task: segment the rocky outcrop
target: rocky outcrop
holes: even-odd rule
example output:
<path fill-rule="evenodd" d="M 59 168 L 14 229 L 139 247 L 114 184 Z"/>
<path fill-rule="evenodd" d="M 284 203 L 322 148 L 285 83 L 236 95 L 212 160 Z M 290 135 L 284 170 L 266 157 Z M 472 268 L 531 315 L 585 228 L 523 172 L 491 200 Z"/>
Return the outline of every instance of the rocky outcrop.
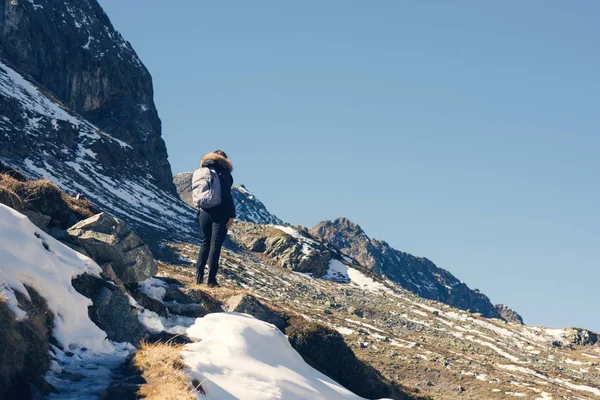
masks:
<path fill-rule="evenodd" d="M 109 339 L 118 342 L 127 342 L 135 344 L 139 343 L 148 334 L 137 318 L 137 312 L 132 309 L 125 293 L 121 292 L 117 286 L 113 285 L 102 279 L 84 274 L 73 279 L 72 284 L 77 291 L 92 300 L 92 304 L 89 308 L 89 313 L 90 319 L 104 331 Z"/>
<path fill-rule="evenodd" d="M 495 307 L 498 312 L 503 319 L 510 323 L 520 324 L 524 324 L 524 322 L 521 316 L 516 312 L 509 307 L 505 305 L 501 304 L 499 304 L 495 305 Z"/>
<path fill-rule="evenodd" d="M 227 311 L 248 314 L 260 320 L 270 323 L 278 328 L 283 332 L 285 329 L 286 324 L 284 320 L 280 315 L 263 305 L 256 297 L 246 294 L 240 294 L 230 298 L 225 302 L 224 307 Z"/>
<path fill-rule="evenodd" d="M 192 180 L 193 172 L 185 172 L 174 175 L 173 180 L 176 190 L 180 199 L 190 206 L 194 207 L 192 199 Z"/>
<path fill-rule="evenodd" d="M 385 276 L 407 289 L 425 298 L 440 301 L 464 310 L 469 310 L 489 318 L 502 318 L 488 297 L 476 289 L 471 289 L 464 283 L 460 281 L 447 271 L 438 267 L 428 259 L 411 255 L 394 249 L 386 242 L 373 239 L 367 236 L 360 226 L 345 218 L 339 218 L 333 221 L 325 221 L 318 224 L 309 231 L 311 235 L 323 239 L 365 267 Z"/>
<path fill-rule="evenodd" d="M 16 292 L 20 308 L 28 314 L 26 319 L 16 320 L 4 297 L 0 296 L 0 399 L 18 399 L 45 398 L 40 392 L 48 392 L 51 388 L 44 378 L 50 364 L 50 348 L 52 327 L 54 316 L 52 312 L 48 307 L 45 299 L 31 287 L 26 287 L 27 296 L 19 292 Z"/>
<path fill-rule="evenodd" d="M 238 221 L 250 222 L 260 224 L 267 224 L 280 225 L 284 223 L 276 216 L 269 212 L 265 206 L 255 195 L 248 191 L 244 185 L 232 187 L 232 192 Z M 191 186 L 192 172 L 184 172 L 174 176 L 173 180 L 179 197 L 187 204 L 194 207 L 192 199 Z"/>
<path fill-rule="evenodd" d="M 591 346 L 595 345 L 599 343 L 599 335 L 596 333 L 585 329 L 577 328 L 570 328 L 572 329 L 567 329 L 567 333 L 566 337 L 567 341 L 571 344 L 582 346 Z"/>
<path fill-rule="evenodd" d="M 98 143 L 94 150 L 105 166 L 116 172 L 120 169 L 135 170 L 139 176 L 152 175 L 151 179 L 159 188 L 175 193 L 165 144 L 161 137 L 161 123 L 154 105 L 152 79 L 130 44 L 115 30 L 106 14 L 96 0 L 69 0 L 58 2 L 49 0 L 19 1 L 0 1 L 0 48 L 2 56 L 11 67 L 32 78 L 36 83 L 71 110 L 130 146 L 131 151 L 112 153 Z M 66 141 L 76 133 L 70 127 L 59 124 L 58 128 Z M 12 115 L 0 107 L 4 116 L 18 119 L 19 115 Z M 7 151 L 19 148 L 17 139 Z"/>
<path fill-rule="evenodd" d="M 76 250 L 88 255 L 99 264 L 110 264 L 118 278 L 125 284 L 140 282 L 156 274 L 158 270 L 148 246 L 126 225 L 121 221 L 104 213 L 97 215 L 82 221 L 67 230 L 67 236 L 62 240 Z"/>
<path fill-rule="evenodd" d="M 276 227 L 246 223 L 239 223 L 230 231 L 230 236 L 233 241 L 245 248 L 256 253 L 262 253 L 272 259 L 275 264 L 283 268 L 298 272 L 309 273 L 317 277 L 323 276 L 328 270 L 330 261 L 336 256 L 334 252 L 323 244 L 298 234 L 292 235 Z"/>

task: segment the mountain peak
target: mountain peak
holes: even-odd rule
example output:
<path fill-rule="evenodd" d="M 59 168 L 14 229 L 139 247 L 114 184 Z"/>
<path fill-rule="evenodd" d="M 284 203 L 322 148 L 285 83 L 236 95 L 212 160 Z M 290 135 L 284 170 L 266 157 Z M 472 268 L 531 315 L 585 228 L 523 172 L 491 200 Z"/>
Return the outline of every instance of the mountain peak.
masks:
<path fill-rule="evenodd" d="M 417 257 L 395 249 L 385 242 L 369 238 L 359 225 L 344 217 L 340 217 L 333 221 L 325 221 L 318 224 L 309 231 L 311 235 L 326 241 L 348 256 L 352 257 L 365 267 L 383 275 L 414 293 L 422 297 L 447 303 L 461 309 L 480 313 L 487 317 L 502 317 L 502 313 L 490 302 L 489 298 L 477 290 L 473 290 L 446 270 L 437 267 L 434 263 L 423 257 Z M 507 317 L 512 318 L 512 314 L 506 313 Z"/>
<path fill-rule="evenodd" d="M 333 220 L 323 221 L 314 226 L 311 230 L 318 232 L 324 233 L 327 229 L 333 229 L 344 232 L 348 234 L 366 236 L 366 235 L 362 228 L 357 224 L 352 221 L 346 217 L 341 216 Z"/>

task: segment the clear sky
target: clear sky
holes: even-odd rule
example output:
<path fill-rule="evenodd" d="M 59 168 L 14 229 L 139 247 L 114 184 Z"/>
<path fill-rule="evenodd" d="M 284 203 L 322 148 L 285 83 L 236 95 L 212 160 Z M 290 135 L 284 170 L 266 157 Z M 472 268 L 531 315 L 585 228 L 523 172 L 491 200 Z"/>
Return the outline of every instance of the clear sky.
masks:
<path fill-rule="evenodd" d="M 256 194 L 273 213 L 290 223 L 311 226 L 321 220 L 345 216 L 360 224 L 370 236 L 385 240 L 402 251 L 426 257 L 489 296 L 494 303 L 505 303 L 519 311 L 528 323 L 557 327 L 580 326 L 600 331 L 600 2 L 593 0 L 572 2 L 547 0 L 489 2 L 473 1 L 295 1 L 99 0 L 117 28 L 129 40 L 153 76 L 156 101 L 174 173 L 195 169 L 202 154 L 222 147 L 234 162 L 234 178 Z"/>

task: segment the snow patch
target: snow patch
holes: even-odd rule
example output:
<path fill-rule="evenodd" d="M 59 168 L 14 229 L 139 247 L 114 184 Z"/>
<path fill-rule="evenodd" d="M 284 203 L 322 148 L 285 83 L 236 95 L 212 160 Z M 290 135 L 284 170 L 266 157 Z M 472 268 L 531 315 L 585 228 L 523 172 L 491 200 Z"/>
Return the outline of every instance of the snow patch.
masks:
<path fill-rule="evenodd" d="M 263 400 L 272 399 L 303 400 L 307 399 L 318 400 L 362 399 L 331 379 L 309 366 L 291 346 L 286 336 L 273 326 L 247 315 L 235 313 L 214 313 L 198 319 L 187 332 L 188 336 L 201 341 L 186 345 L 182 355 L 192 377 L 202 383 L 208 398 L 224 400 L 244 399 Z"/>
<path fill-rule="evenodd" d="M 391 292 L 391 290 L 381 283 L 377 282 L 356 269 L 343 264 L 340 260 L 332 259 L 329 264 L 329 268 L 327 272 L 323 277 L 323 279 L 346 283 L 350 282 L 358 286 L 362 289 L 376 292 L 380 291 Z"/>
<path fill-rule="evenodd" d="M 143 293 L 152 298 L 162 302 L 166 294 L 166 290 L 167 284 L 163 281 L 159 279 L 151 277 L 139 283 L 139 291 Z"/>

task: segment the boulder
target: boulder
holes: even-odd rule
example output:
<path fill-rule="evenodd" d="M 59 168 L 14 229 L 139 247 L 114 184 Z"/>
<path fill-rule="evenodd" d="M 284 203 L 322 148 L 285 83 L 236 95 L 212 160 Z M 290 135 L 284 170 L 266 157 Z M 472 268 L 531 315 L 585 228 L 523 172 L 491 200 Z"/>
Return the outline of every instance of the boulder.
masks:
<path fill-rule="evenodd" d="M 241 294 L 232 297 L 227 300 L 224 306 L 225 309 L 230 312 L 236 312 L 248 314 L 260 320 L 273 324 L 283 332 L 285 328 L 286 324 L 282 317 L 262 304 L 258 299 L 250 295 L 245 294 Z"/>
<path fill-rule="evenodd" d="M 576 345 L 583 346 L 592 346 L 598 343 L 598 337 L 599 335 L 594 332 L 585 329 L 577 328 L 568 329 L 566 337 L 569 343 Z"/>
<path fill-rule="evenodd" d="M 83 295 L 91 299 L 93 303 L 89 308 L 89 315 L 91 320 L 103 330 L 106 332 L 109 339 L 118 342 L 128 342 L 136 344 L 146 337 L 147 333 L 145 329 L 138 320 L 136 311 L 132 308 L 126 295 L 120 291 L 118 287 L 102 279 L 87 274 L 83 274 L 73 279 L 72 284 L 75 289 Z"/>
<path fill-rule="evenodd" d="M 150 250 L 137 234 L 121 221 L 104 213 L 100 213 L 76 224 L 67 230 L 67 234 L 64 239 L 67 243 L 83 248 L 90 257 L 99 264 L 110 263 L 115 273 L 122 282 L 126 284 L 142 281 L 156 274 L 158 270 Z"/>
<path fill-rule="evenodd" d="M 329 246 L 314 240 L 301 227 L 295 228 L 299 234 L 293 236 L 275 227 L 248 223 L 238 223 L 230 235 L 234 243 L 253 252 L 262 253 L 272 259 L 275 265 L 297 272 L 309 273 L 316 277 L 321 277 L 328 271 L 330 261 L 334 258 L 334 252 Z"/>
<path fill-rule="evenodd" d="M 168 317 L 169 313 L 166 306 L 160 301 L 156 299 L 152 298 L 145 294 L 137 290 L 133 290 L 131 294 L 138 304 L 146 309 L 151 311 L 163 317 Z"/>

